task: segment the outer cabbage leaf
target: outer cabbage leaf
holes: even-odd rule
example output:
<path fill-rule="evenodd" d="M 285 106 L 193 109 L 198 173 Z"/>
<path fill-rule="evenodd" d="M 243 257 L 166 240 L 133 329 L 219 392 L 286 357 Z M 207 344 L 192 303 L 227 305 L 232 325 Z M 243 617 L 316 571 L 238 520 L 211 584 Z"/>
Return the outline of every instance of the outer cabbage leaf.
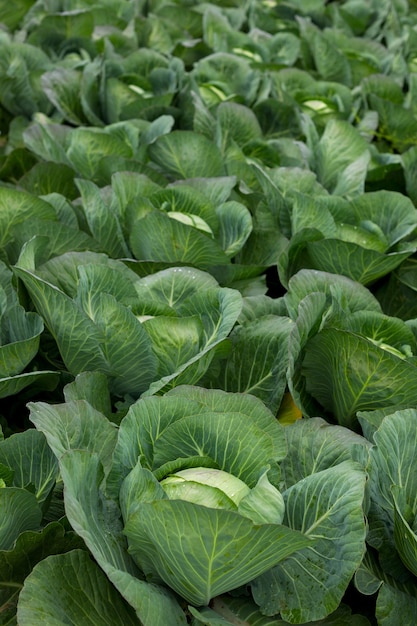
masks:
<path fill-rule="evenodd" d="M 203 333 L 204 341 L 207 346 L 213 345 L 228 335 L 232 329 L 241 310 L 242 304 L 242 298 L 240 294 L 237 290 L 226 288 L 219 288 L 215 289 L 208 289 L 203 293 L 197 291 L 192 295 L 178 304 L 177 309 L 178 313 L 184 315 L 196 315 L 200 317 L 204 328 Z"/>
<path fill-rule="evenodd" d="M 74 171 L 70 161 L 66 154 L 66 148 L 71 129 L 70 127 L 53 122 L 43 115 L 34 115 L 33 122 L 24 130 L 23 135 L 24 145 L 43 160 L 66 165 Z"/>
<path fill-rule="evenodd" d="M 64 554 L 50 556 L 40 562 L 26 579 L 19 597 L 17 618 L 22 626 L 41 626 L 46 620 L 48 624 L 57 624 L 70 620 L 74 625 L 88 622 L 103 626 L 114 626 L 119 625 L 136 626 L 140 623 L 133 609 L 125 602 L 105 575 L 84 550 L 74 550 Z"/>
<path fill-rule="evenodd" d="M 141 87 L 134 84 L 127 84 L 115 77 L 109 76 L 106 81 L 103 97 L 103 102 L 106 113 L 106 117 L 110 122 L 115 123 L 125 120 L 131 120 L 138 117 L 142 120 L 154 120 L 160 116 L 167 112 L 172 112 L 171 104 L 173 97 L 173 93 L 162 93 L 158 95 L 154 95 L 151 90 L 151 86 L 148 82 L 145 86 L 149 88 L 145 92 Z M 133 70 L 139 74 L 140 70 L 136 68 Z M 149 16 L 149 20 L 152 21 L 152 16 Z"/>
<path fill-rule="evenodd" d="M 69 144 L 66 153 L 71 166 L 82 176 L 93 180 L 100 177 L 100 169 L 101 161 L 105 156 L 131 158 L 133 157 L 134 148 L 129 140 L 129 130 L 121 124 L 118 130 L 117 125 L 112 126 L 108 126 L 103 129 L 95 127 L 81 127 L 71 130 L 69 137 Z M 131 131 L 138 130 L 134 127 Z"/>
<path fill-rule="evenodd" d="M 398 616 L 401 615 L 401 620 L 406 624 L 412 626 L 417 618 L 417 601 L 416 588 L 413 580 L 401 582 L 382 569 L 372 552 L 368 551 L 365 555 L 362 563 L 355 574 L 354 582 L 357 588 L 360 592 L 367 596 L 377 594 L 375 615 L 379 624 L 386 626 L 395 626 L 398 622 Z"/>
<path fill-rule="evenodd" d="M 265 315 L 244 325 L 238 326 L 232 331 L 230 338 L 232 345 L 231 352 L 227 360 L 220 360 L 218 364 L 219 374 L 212 367 L 203 380 L 205 386 L 219 387 L 227 391 L 231 391 L 252 394 L 261 399 L 271 411 L 276 412 L 279 407 L 287 383 L 286 376 L 289 354 L 289 337 L 293 324 L 289 318 L 270 315 Z"/>
<path fill-rule="evenodd" d="M 166 626 L 166 616 L 170 615 L 173 626 L 186 626 L 185 616 L 174 596 L 168 589 L 142 581 L 140 574 L 127 551 L 126 540 L 122 533 L 119 508 L 115 500 L 106 498 L 100 487 L 103 479 L 103 471 L 98 455 L 87 450 L 78 450 L 67 451 L 60 459 L 60 467 L 66 491 L 66 514 L 72 526 L 79 536 L 83 538 L 87 546 L 104 572 L 120 593 L 134 608 L 141 624 L 145 626 Z"/>
<path fill-rule="evenodd" d="M 127 520 L 125 531 L 128 537 L 131 553 L 140 563 L 142 551 L 153 563 L 153 567 L 164 581 L 189 602 L 198 606 L 207 604 L 212 597 L 248 582 L 309 542 L 304 536 L 283 526 L 272 524 L 255 525 L 247 518 L 232 512 L 208 508 L 183 501 L 158 500 L 150 503 L 143 503 L 140 511 Z M 193 571 L 192 580 L 188 574 Z M 172 529 L 167 533 L 168 525 Z"/>
<path fill-rule="evenodd" d="M 284 298 L 276 298 L 274 299 L 265 295 L 260 295 L 256 296 L 248 296 L 244 297 L 242 311 L 238 321 L 243 325 L 249 322 L 252 322 L 259 318 L 264 316 L 273 315 L 281 317 L 285 317 L 288 313 L 287 308 L 283 299 Z"/>
<path fill-rule="evenodd" d="M 385 350 L 397 355 L 401 358 L 410 357 L 416 352 L 417 347 L 416 338 L 411 327 L 399 319 L 372 311 L 357 311 L 347 317 L 338 319 L 337 326 L 343 329 L 358 333 L 366 337 L 375 343 L 375 345 L 383 347 Z"/>
<path fill-rule="evenodd" d="M 235 102 L 229 102 L 222 102 L 217 108 L 216 113 L 217 120 L 221 133 L 221 138 L 222 146 L 225 147 L 231 141 L 235 142 L 241 147 L 250 142 L 261 138 L 262 132 L 257 118 L 251 109 Z"/>
<path fill-rule="evenodd" d="M 287 376 L 289 390 L 295 404 L 304 416 L 312 417 L 315 416 L 321 416 L 323 411 L 319 404 L 306 389 L 306 380 L 302 373 L 301 369 L 304 353 L 304 348 L 310 338 L 314 336 L 319 330 L 325 314 L 328 309 L 325 293 L 314 292 L 304 297 L 298 305 L 297 309 L 297 318 L 294 326 L 291 331 L 289 342 L 290 347 Z"/>
<path fill-rule="evenodd" d="M 58 460 L 66 451 L 76 449 L 90 450 L 98 455 L 105 473 L 109 472 L 112 462 L 112 454 L 117 438 L 116 426 L 85 400 L 77 400 L 75 401 L 52 405 L 44 402 L 29 403 L 30 418 L 38 430 L 44 434 L 53 453 Z"/>
<path fill-rule="evenodd" d="M 14 229 L 29 220 L 56 221 L 57 217 L 54 209 L 50 204 L 30 193 L 6 187 L 0 187 L 0 227 L 1 237 L 0 242 L 2 249 L 13 239 Z"/>
<path fill-rule="evenodd" d="M 30 530 L 38 530 L 41 524 L 42 512 L 35 495 L 23 488 L 15 487 L 2 487 L 0 490 L 0 550 L 11 550 L 19 536 L 23 531 Z"/>
<path fill-rule="evenodd" d="M 323 407 L 334 415 L 339 424 L 355 428 L 356 411 L 381 408 L 390 405 L 414 405 L 417 401 L 417 370 L 414 363 L 379 346 L 366 337 L 356 333 L 336 328 L 326 327 L 308 341 L 302 366 L 302 374 L 305 379 L 307 391 L 320 402 Z"/>
<path fill-rule="evenodd" d="M 172 277 L 172 285 L 176 284 L 178 296 L 173 290 L 170 297 L 179 298 L 176 305 L 176 312 L 183 317 L 193 317 L 199 326 L 201 321 L 202 331 L 200 335 L 199 350 L 193 354 L 188 349 L 189 359 L 185 361 L 174 371 L 151 384 L 146 394 L 153 394 L 168 386 L 174 386 L 185 382 L 193 384 L 199 380 L 208 368 L 217 348 L 221 350 L 221 344 L 229 335 L 239 315 L 242 305 L 242 297 L 237 290 L 226 288 L 209 288 L 202 292 L 197 289 L 197 282 L 188 297 L 184 298 L 184 289 L 190 289 L 190 272 L 181 272 L 181 268 L 176 268 L 177 272 L 173 270 L 167 270 L 164 276 Z M 154 336 L 154 340 L 161 344 L 161 337 Z M 161 355 L 164 349 L 161 345 Z M 178 357 L 174 356 L 174 361 Z"/>
<path fill-rule="evenodd" d="M 144 324 L 146 331 L 151 339 L 153 350 L 159 361 L 158 370 L 158 377 L 170 377 L 173 372 L 179 372 L 184 364 L 198 357 L 203 347 L 201 340 L 203 333 L 203 327 L 201 320 L 198 316 L 188 316 L 179 318 L 171 316 L 164 317 L 163 315 L 146 320 Z"/>
<path fill-rule="evenodd" d="M 281 463 L 282 479 L 287 488 L 294 485 L 307 476 L 329 468 L 348 460 L 362 460 L 364 468 L 367 464 L 368 452 L 371 444 L 363 437 L 344 427 L 329 424 L 321 418 L 301 419 L 286 427 L 285 432 L 288 444 L 288 453 Z"/>
<path fill-rule="evenodd" d="M 319 182 L 326 188 L 334 193 L 339 192 L 337 188 L 346 174 L 345 169 L 358 159 L 360 159 L 360 175 L 355 186 L 342 191 L 352 194 L 363 192 L 366 173 L 366 163 L 363 162 L 364 155 L 368 150 L 368 145 L 366 141 L 352 125 L 345 121 L 333 119 L 329 121 L 319 142 L 316 160 L 316 169 Z"/>
<path fill-rule="evenodd" d="M 284 300 L 289 312 L 290 317 L 294 320 L 297 316 L 297 309 L 302 299 L 306 296 L 314 292 L 323 292 L 326 296 L 326 301 L 330 304 L 332 298 L 338 299 L 346 310 L 352 313 L 356 311 L 367 310 L 381 312 L 381 307 L 378 301 L 367 288 L 346 277 L 331 273 L 306 269 L 302 269 L 290 279 L 288 292 L 284 295 Z"/>
<path fill-rule="evenodd" d="M 414 472 L 409 470 L 413 467 L 416 451 L 415 428 L 417 420 L 417 412 L 413 409 L 404 409 L 386 416 L 374 434 L 375 445 L 370 452 L 370 462 L 368 470 L 370 478 L 370 488 L 369 533 L 368 542 L 379 551 L 381 563 L 387 572 L 397 577 L 406 575 L 398 556 L 397 551 L 407 567 L 414 571 L 415 565 L 413 555 L 415 548 L 415 538 L 413 524 L 417 509 L 417 479 Z"/>
<path fill-rule="evenodd" d="M 84 291 L 89 289 L 106 292 L 112 295 L 119 301 L 128 306 L 133 306 L 136 296 L 136 290 L 137 276 L 121 262 L 111 259 L 107 255 L 89 250 L 77 252 L 72 251 L 50 259 L 43 264 L 35 263 L 26 268 L 30 270 L 36 265 L 36 274 L 48 282 L 54 285 L 71 297 L 76 297 L 79 290 L 81 280 L 84 284 Z M 22 266 L 21 259 L 18 266 Z"/>
<path fill-rule="evenodd" d="M 211 202 L 215 207 L 223 203 L 230 199 L 232 191 L 236 184 L 236 178 L 232 176 L 223 176 L 221 177 L 198 177 L 185 180 L 176 180 L 170 187 L 170 189 L 178 188 L 183 186 L 190 187 L 197 193 L 197 198 L 201 193 L 207 201 Z"/>
<path fill-rule="evenodd" d="M 243 247 L 252 231 L 252 218 L 250 212 L 243 204 L 234 201 L 230 201 L 221 204 L 216 207 L 216 213 L 219 219 L 219 235 L 220 245 L 228 257 L 234 257 Z"/>
<path fill-rule="evenodd" d="M 308 241 L 306 247 L 311 265 L 320 270 L 329 270 L 336 274 L 341 274 L 361 283 L 367 285 L 386 275 L 396 268 L 407 258 L 415 252 L 415 244 L 404 245 L 397 250 L 387 254 L 372 250 L 352 242 L 341 241 L 336 239 L 321 239 L 317 241 Z"/>
<path fill-rule="evenodd" d="M 7 609 L 2 611 L 2 617 L 5 622 L 9 612 L 15 614 L 15 607 L 21 587 L 25 579 L 33 569 L 34 565 L 51 554 L 62 553 L 77 548 L 83 548 L 83 542 L 74 532 L 65 530 L 64 526 L 58 522 L 51 522 L 40 530 L 25 530 L 20 533 L 11 549 L 0 551 L 0 600 Z"/>
<path fill-rule="evenodd" d="M 163 307 L 163 310 L 174 310 L 178 315 L 183 302 L 196 296 L 200 290 L 204 292 L 216 288 L 218 284 L 214 277 L 207 273 L 200 270 L 187 267 L 173 267 L 144 277 L 135 285 L 140 301 L 150 301 Z M 190 315 L 190 310 L 186 312 Z"/>
<path fill-rule="evenodd" d="M 377 111 L 379 120 L 378 132 L 381 137 L 391 143 L 393 150 L 403 153 L 408 149 L 414 147 L 417 140 L 417 122 L 413 112 L 403 106 L 380 97 L 375 94 L 370 94 L 369 98 L 372 109 Z"/>
<path fill-rule="evenodd" d="M 397 626 L 399 614 L 404 624 L 414 624 L 417 617 L 417 599 L 415 594 L 410 594 L 398 588 L 395 583 L 391 586 L 385 583 L 382 587 L 378 595 L 375 614 L 379 624 L 382 626 Z"/>
<path fill-rule="evenodd" d="M 177 130 L 159 138 L 149 147 L 149 153 L 152 160 L 163 168 L 163 171 L 173 176 L 185 179 L 201 176 L 208 177 L 222 176 L 225 172 L 221 152 L 214 143 L 210 141 L 205 137 L 192 131 L 181 130 Z"/>
<path fill-rule="evenodd" d="M 310 46 L 318 72 L 323 79 L 342 83 L 350 86 L 352 81 L 351 68 L 346 55 L 336 44 L 332 38 L 330 29 L 322 32 L 311 24 L 307 22 L 302 22 L 302 28 L 303 35 Z M 315 2 L 313 6 L 319 4 Z"/>
<path fill-rule="evenodd" d="M 0 312 L 0 377 L 3 378 L 13 376 L 20 374 L 23 370 L 37 354 L 40 340 L 40 336 L 44 328 L 42 320 L 36 313 L 30 312 L 26 312 L 19 304 L 8 308 Z M 4 291 L 0 286 L 0 290 L 4 295 Z"/>
<path fill-rule="evenodd" d="M 403 501 L 403 491 L 401 487 L 393 488 L 394 514 L 394 538 L 396 547 L 403 562 L 410 571 L 417 576 L 417 536 L 410 524 L 411 522 L 416 529 L 414 512 L 411 511 L 411 518 L 409 523 L 402 512 L 401 508 L 410 510 L 408 507 L 400 506 L 399 502 Z"/>
<path fill-rule="evenodd" d="M 154 396 L 143 398 L 131 405 L 126 415 L 121 422 L 118 434 L 117 442 L 114 449 L 113 466 L 107 482 L 108 493 L 116 497 L 119 491 L 121 483 L 126 476 L 136 465 L 138 457 L 142 459 L 143 466 L 150 469 L 154 467 L 154 446 L 158 439 L 172 423 L 188 415 L 197 415 L 205 412 L 205 408 L 190 399 L 162 397 Z"/>
<path fill-rule="evenodd" d="M 153 193 L 149 194 L 149 199 L 154 207 L 167 212 L 174 211 L 197 216 L 207 224 L 214 234 L 218 229 L 218 220 L 216 214 L 215 206 L 224 202 L 222 198 L 226 194 L 226 200 L 230 193 L 232 183 L 224 183 L 225 189 L 224 191 L 220 182 L 218 185 L 220 189 L 216 192 L 215 186 L 211 193 L 215 196 L 212 199 L 205 194 L 205 186 L 210 192 L 210 181 L 216 181 L 218 177 L 205 179 L 200 178 L 175 181 L 174 183 Z M 215 202 L 219 194 L 220 200 Z"/>
<path fill-rule="evenodd" d="M 14 31 L 25 16 L 27 12 L 31 7 L 33 3 L 33 0 L 19 0 L 13 7 L 9 6 L 5 6 L 2 15 L 2 23 L 5 24 L 10 31 Z"/>
<path fill-rule="evenodd" d="M 210 605 L 213 608 L 205 607 L 200 607 L 198 610 L 193 607 L 189 607 L 190 612 L 194 619 L 192 623 L 195 626 L 199 624 L 204 624 L 204 626 L 227 626 L 239 624 L 241 620 L 246 626 L 286 626 L 288 622 L 282 619 L 277 615 L 270 617 L 263 615 L 255 603 L 249 599 L 242 597 L 235 598 L 225 595 L 213 599 Z M 347 606 L 341 605 L 337 610 L 322 620 L 314 621 L 314 626 L 369 626 L 370 623 L 367 618 L 361 615 L 353 614 Z M 312 622 L 307 622 L 299 626 L 306 626 Z"/>
<path fill-rule="evenodd" d="M 37 163 L 19 179 L 19 186 L 23 189 L 31 193 L 44 196 L 47 201 L 52 204 L 52 200 L 51 196 L 55 194 L 62 194 L 62 196 L 71 200 L 77 197 L 77 190 L 74 181 L 75 173 L 69 166 L 62 163 L 55 163 L 51 161 L 47 162 L 41 161 Z M 71 225 L 77 226 L 76 222 Z M 28 154 L 33 155 L 29 151 Z"/>
<path fill-rule="evenodd" d="M 131 392 L 137 394 L 146 389 L 155 375 L 156 367 L 156 358 L 152 351 L 150 339 L 142 326 L 130 310 L 118 303 L 114 297 L 105 293 L 92 293 L 88 291 L 88 284 L 80 282 L 80 293 L 84 299 L 86 311 L 74 300 L 53 285 L 23 268 L 15 268 L 17 275 L 21 278 L 28 289 L 37 308 L 56 341 L 62 357 L 69 371 L 74 374 L 89 370 L 101 371 L 113 378 L 115 391 L 121 393 Z"/>
<path fill-rule="evenodd" d="M 51 102 L 61 114 L 65 120 L 72 124 L 79 126 L 88 122 L 83 112 L 80 100 L 80 96 L 81 72 L 73 69 L 62 66 L 44 73 L 41 78 L 41 84 L 44 91 Z"/>
<path fill-rule="evenodd" d="M 275 451 L 274 456 L 279 459 L 283 459 L 286 454 L 286 449 L 284 433 L 282 429 L 277 427 L 276 420 L 273 413 L 268 409 L 262 401 L 250 394 L 233 393 L 227 392 L 217 389 L 207 389 L 195 386 L 184 385 L 176 388 L 168 392 L 167 397 L 182 397 L 188 401 L 196 402 L 210 412 L 216 412 L 220 413 L 228 411 L 245 415 L 249 421 L 260 427 L 264 432 L 269 434 L 275 441 Z"/>
<path fill-rule="evenodd" d="M 393 246 L 400 241 L 413 233 L 417 225 L 417 211 L 410 199 L 399 192 L 384 190 L 375 192 L 362 194 L 353 198 L 349 204 L 349 218 L 346 214 L 346 221 L 350 223 L 354 222 L 359 226 L 362 224 L 372 231 L 372 227 L 376 233 L 378 227 L 381 229 L 387 240 L 389 247 Z"/>
<path fill-rule="evenodd" d="M 180 222 L 176 219 L 170 219 L 169 215 L 154 210 L 133 224 L 129 242 L 135 258 L 141 260 L 147 260 L 183 263 L 197 267 L 204 270 L 215 264 L 226 264 L 230 262 L 229 258 L 218 243 L 213 239 L 192 226 Z"/>
<path fill-rule="evenodd" d="M 363 511 L 363 504 L 366 474 L 359 465 L 350 461 L 345 461 L 337 465 L 311 475 L 298 482 L 283 493 L 286 506 L 284 523 L 317 540 L 314 546 L 304 548 L 253 582 L 252 587 L 254 598 L 263 613 L 270 615 L 280 612 L 282 618 L 292 623 L 322 619 L 337 608 L 352 577 L 362 560 L 365 549 L 366 528 Z M 316 602 L 311 602 L 313 596 Z"/>
<path fill-rule="evenodd" d="M 114 417 L 112 411 L 111 398 L 107 382 L 107 378 L 104 374 L 97 372 L 84 372 L 76 376 L 74 381 L 65 385 L 63 392 L 64 392 L 65 402 L 81 400 L 85 400 L 95 409 L 110 419 Z"/>
<path fill-rule="evenodd" d="M 48 247 L 46 251 L 49 257 L 61 255 L 69 251 L 100 250 L 100 245 L 89 235 L 78 228 L 69 225 L 63 222 L 40 220 L 34 218 L 16 226 L 14 232 L 14 240 L 9 243 L 6 247 L 6 251 L 11 263 L 13 263 L 18 259 L 21 252 L 32 238 L 44 238 L 48 240 Z"/>
<path fill-rule="evenodd" d="M 16 394 L 26 388 L 31 387 L 33 392 L 41 389 L 45 391 L 52 391 L 56 388 L 60 381 L 60 372 L 44 370 L 45 371 L 34 371 L 0 379 L 0 398 L 2 398 Z"/>
<path fill-rule="evenodd" d="M 256 70 L 251 68 L 249 60 L 227 52 L 216 52 L 198 60 L 194 67 L 193 74 L 199 86 L 200 95 L 204 96 L 204 87 L 212 85 L 216 87 L 223 95 L 220 97 L 223 99 L 228 96 L 239 94 L 245 103 L 251 104 L 256 97 L 257 91 L 259 85 L 260 77 Z"/>
<path fill-rule="evenodd" d="M 129 256 L 129 250 L 123 236 L 117 214 L 104 202 L 96 185 L 90 181 L 78 179 L 76 183 L 82 197 L 84 210 L 90 230 L 95 238 L 101 245 L 102 249 L 111 257 L 117 258 Z"/>
<path fill-rule="evenodd" d="M 45 437 L 39 432 L 33 429 L 29 429 L 23 432 L 14 434 L 0 442 L 0 463 L 13 470 L 13 486 L 24 488 L 33 488 L 38 503 L 42 505 L 48 498 L 57 478 L 58 472 L 58 467 L 56 459 L 52 451 L 48 446 Z"/>
<path fill-rule="evenodd" d="M 4 108 L 15 116 L 25 116 L 29 118 L 38 111 L 48 113 L 51 108 L 50 104 L 38 80 L 34 77 L 51 68 L 51 61 L 46 53 L 40 49 L 27 43 L 16 41 L 9 41 L 3 36 L 0 45 L 1 49 L 0 60 L 0 83 L 1 103 Z"/>
<path fill-rule="evenodd" d="M 308 190 L 303 193 L 292 190 L 286 192 L 291 193 L 294 197 L 291 209 L 291 230 L 292 236 L 306 228 L 314 228 L 320 231 L 325 237 L 330 238 L 335 235 L 337 231 L 335 219 L 329 206 L 328 196 L 324 195 L 324 190 L 319 194 L 316 189 L 316 195 L 309 195 Z M 341 201 L 346 202 L 345 200 L 332 197 L 332 202 L 339 204 Z M 314 193 L 314 189 L 309 193 Z M 287 173 L 288 179 L 291 179 Z"/>
<path fill-rule="evenodd" d="M 117 394 L 122 395 L 129 393 L 136 395 L 145 390 L 155 376 L 157 365 L 157 360 L 151 344 L 150 338 L 143 326 L 137 319 L 130 309 L 122 305 L 111 295 L 103 292 L 94 294 L 88 293 L 83 294 L 89 299 L 87 315 L 93 320 L 95 329 L 99 331 L 100 341 L 99 348 L 103 355 L 107 367 L 105 371 L 110 376 L 112 390 Z M 89 368 L 83 366 L 84 371 Z M 72 350 L 77 349 L 73 345 Z"/>
<path fill-rule="evenodd" d="M 29 37 L 31 43 L 40 48 L 45 48 L 51 53 L 55 52 L 61 54 L 70 46 L 83 47 L 91 52 L 94 50 L 89 43 L 92 33 L 94 25 L 94 12 L 90 10 L 70 11 L 60 10 L 51 14 L 48 10 L 42 7 L 37 15 L 37 28 L 33 29 Z"/>

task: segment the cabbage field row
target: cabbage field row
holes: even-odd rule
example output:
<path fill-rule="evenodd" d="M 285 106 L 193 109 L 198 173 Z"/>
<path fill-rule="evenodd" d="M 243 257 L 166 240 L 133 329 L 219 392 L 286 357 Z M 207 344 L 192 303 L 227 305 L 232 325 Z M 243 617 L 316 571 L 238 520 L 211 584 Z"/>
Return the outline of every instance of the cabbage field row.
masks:
<path fill-rule="evenodd" d="M 0 0 L 0 626 L 30 626 L 276 626 L 310 624 L 329 626 L 412 626 L 417 625 L 417 130 L 417 3 L 413 0 L 95 0 Z"/>

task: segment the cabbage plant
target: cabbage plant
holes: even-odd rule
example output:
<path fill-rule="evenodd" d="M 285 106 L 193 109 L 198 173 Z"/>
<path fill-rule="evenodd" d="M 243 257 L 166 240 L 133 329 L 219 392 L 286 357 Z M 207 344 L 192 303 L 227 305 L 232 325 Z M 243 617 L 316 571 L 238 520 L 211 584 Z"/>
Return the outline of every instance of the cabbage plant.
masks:
<path fill-rule="evenodd" d="M 36 236 L 24 248 L 15 271 L 28 290 L 37 310 L 54 339 L 67 371 L 74 375 L 88 370 L 105 373 L 109 377 L 111 391 L 118 396 L 129 394 L 135 398 L 150 388 L 155 392 L 184 375 L 189 383 L 198 381 L 208 367 L 216 351 L 232 329 L 241 310 L 242 298 L 237 290 L 221 287 L 211 275 L 198 269 L 183 267 L 171 267 L 141 279 L 121 261 L 112 259 L 104 254 L 89 252 L 69 252 L 52 258 L 34 268 L 33 258 L 40 254 L 42 243 Z"/>
<path fill-rule="evenodd" d="M 103 572 L 121 596 L 107 607 L 104 599 L 84 598 L 81 603 L 89 615 L 98 609 L 111 613 L 120 603 L 120 611 L 134 610 L 142 626 L 165 626 L 170 614 L 172 626 L 186 626 L 189 618 L 228 593 L 252 595 L 251 604 L 265 615 L 279 614 L 291 624 L 322 619 L 337 610 L 351 578 L 363 559 L 366 530 L 363 507 L 367 445 L 364 438 L 338 426 L 336 437 L 323 420 L 300 420 L 300 424 L 284 428 L 262 401 L 251 395 L 185 385 L 176 387 L 162 396 L 143 396 L 132 404 L 118 427 L 104 415 L 97 375 L 82 374 L 64 390 L 68 402 L 54 405 L 40 402 L 30 404 L 32 422 L 44 435 L 57 460 L 65 491 L 65 513 L 72 527 L 94 557 L 96 565 L 76 551 L 39 564 L 28 578 L 20 595 L 18 615 L 23 626 L 29 624 L 36 609 L 56 620 L 72 598 L 84 596 L 85 576 L 77 573 L 84 566 L 90 580 L 104 590 Z M 49 589 L 57 583 L 66 601 L 50 603 Z M 79 594 L 62 579 L 62 567 L 78 580 Z M 318 602 L 306 602 L 313 592 Z M 32 590 L 38 591 L 35 609 Z"/>
<path fill-rule="evenodd" d="M 197 393 L 187 388 L 193 400 L 186 399 L 181 389 L 171 397 L 145 399 L 133 405 L 121 425 L 114 455 L 115 465 L 109 476 L 110 484 L 117 478 L 118 462 L 125 468 L 125 476 L 120 483 L 119 500 L 130 554 L 149 580 L 169 586 L 194 606 L 206 605 L 213 597 L 247 583 L 311 541 L 304 535 L 283 525 L 284 503 L 279 488 L 279 461 L 285 456 L 286 446 L 283 429 L 264 406 L 254 398 L 245 401 L 239 394 L 228 394 L 217 391 Z M 140 459 L 133 464 L 130 459 Z"/>
<path fill-rule="evenodd" d="M 401 614 L 406 623 L 413 623 L 417 605 L 417 601 L 414 591 L 414 583 L 417 572 L 417 526 L 416 522 L 417 506 L 417 474 L 412 470 L 416 453 L 416 444 L 415 431 L 417 423 L 417 411 L 412 408 L 395 409 L 387 407 L 381 410 L 363 411 L 357 415 L 365 435 L 373 442 L 368 466 L 370 503 L 368 517 L 369 530 L 367 540 L 374 550 L 368 552 L 361 566 L 355 576 L 355 583 L 358 589 L 366 595 L 377 594 L 375 613 L 379 623 L 383 623 L 386 614 L 395 610 Z"/>
<path fill-rule="evenodd" d="M 252 396 L 182 386 L 161 397 L 144 397 L 132 405 L 118 428 L 89 403 L 78 397 L 73 383 L 67 391 L 68 403 L 53 406 L 43 403 L 31 404 L 31 417 L 38 430 L 42 431 L 57 458 L 65 488 L 65 512 L 73 528 L 83 539 L 99 565 L 146 626 L 164 625 L 167 613 L 172 615 L 172 624 L 185 624 L 184 615 L 173 592 L 195 607 L 207 605 L 213 597 L 246 584 L 304 547 L 314 545 L 315 539 L 283 522 L 285 505 L 280 489 L 280 464 L 287 450 L 284 429 L 260 400 Z M 51 574 L 41 571 L 42 585 L 50 585 Z"/>
<path fill-rule="evenodd" d="M 360 284 L 344 276 L 311 270 L 302 270 L 291 278 L 288 291 L 283 298 L 290 316 L 295 322 L 290 338 L 291 351 L 288 371 L 289 387 L 304 415 L 326 417 L 354 430 L 358 428 L 357 412 L 391 407 L 393 409 L 414 405 L 417 397 L 416 372 L 416 359 L 417 345 L 413 329 L 403 320 L 385 315 L 377 299 Z"/>

